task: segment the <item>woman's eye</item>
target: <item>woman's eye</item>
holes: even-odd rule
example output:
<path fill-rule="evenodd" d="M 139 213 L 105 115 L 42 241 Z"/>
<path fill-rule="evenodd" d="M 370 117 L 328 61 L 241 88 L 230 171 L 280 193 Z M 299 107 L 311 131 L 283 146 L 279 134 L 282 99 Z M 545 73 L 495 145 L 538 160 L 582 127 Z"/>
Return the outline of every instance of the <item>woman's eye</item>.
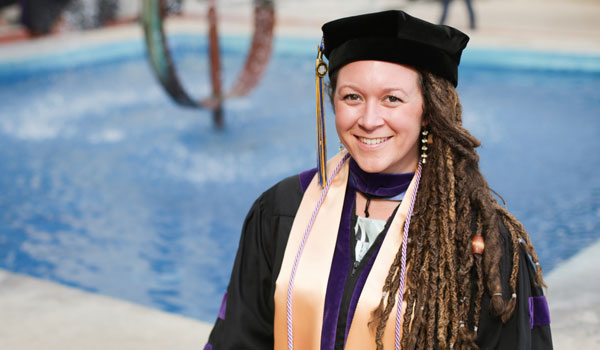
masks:
<path fill-rule="evenodd" d="M 349 101 L 358 101 L 360 100 L 360 96 L 357 94 L 347 94 L 343 96 L 343 99 Z"/>
<path fill-rule="evenodd" d="M 402 102 L 402 100 L 401 99 L 397 97 L 392 95 L 387 95 L 385 99 L 389 102 L 393 103 Z"/>

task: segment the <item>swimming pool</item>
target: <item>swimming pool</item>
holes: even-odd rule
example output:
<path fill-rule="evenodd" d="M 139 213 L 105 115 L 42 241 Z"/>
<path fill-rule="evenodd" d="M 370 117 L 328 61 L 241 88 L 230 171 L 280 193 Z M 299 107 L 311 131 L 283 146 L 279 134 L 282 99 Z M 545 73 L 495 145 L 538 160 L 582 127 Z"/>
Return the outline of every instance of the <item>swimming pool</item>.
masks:
<path fill-rule="evenodd" d="M 243 219 L 253 200 L 275 181 L 315 165 L 314 87 L 313 72 L 315 41 L 280 38 L 264 79 L 249 96 L 225 103 L 225 130 L 213 130 L 211 112 L 180 108 L 171 102 L 151 74 L 141 41 L 125 41 L 0 64 L 0 267 L 204 320 L 213 321 L 229 277 Z M 491 186 L 506 199 L 508 207 L 530 232 L 546 272 L 600 237 L 600 154 L 600 94 L 600 57 L 530 52 L 474 49 L 464 55 L 459 88 L 463 104 L 465 125 L 482 141 L 481 166 Z M 183 83 L 197 96 L 206 96 L 210 90 L 202 38 L 182 35 L 171 38 Z M 225 84 L 230 85 L 243 61 L 246 38 L 223 39 Z M 338 148 L 331 111 L 327 112 L 330 156 Z"/>

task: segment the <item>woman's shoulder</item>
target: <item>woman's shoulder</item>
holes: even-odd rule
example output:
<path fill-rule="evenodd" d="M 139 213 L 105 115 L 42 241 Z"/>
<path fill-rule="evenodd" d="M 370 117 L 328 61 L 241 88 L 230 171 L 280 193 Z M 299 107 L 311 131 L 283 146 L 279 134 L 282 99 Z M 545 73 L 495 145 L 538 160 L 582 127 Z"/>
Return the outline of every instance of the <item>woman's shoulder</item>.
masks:
<path fill-rule="evenodd" d="M 295 216 L 305 191 L 316 172 L 316 168 L 302 172 L 283 179 L 265 191 L 257 200 L 256 204 L 260 206 L 261 210 L 274 216 Z"/>
<path fill-rule="evenodd" d="M 524 247 L 521 239 L 513 242 L 511 235 L 502 220 L 498 220 L 499 242 L 502 254 L 499 265 L 501 279 L 502 293 L 507 298 L 516 297 L 516 307 L 511 317 L 503 324 L 498 316 L 492 316 L 490 309 L 490 296 L 486 289 L 482 302 L 482 311 L 479 326 L 478 343 L 481 349 L 526 349 L 547 350 L 552 348 L 549 313 L 542 287 L 536 283 L 536 266 Z M 514 261 L 512 253 L 516 250 L 517 257 L 517 284 L 514 296 L 510 283 L 511 272 Z"/>
<path fill-rule="evenodd" d="M 244 224 L 230 282 L 222 310 L 226 310 L 218 317 L 208 342 L 216 349 L 260 349 L 273 348 L 273 325 L 274 305 L 273 298 L 276 280 L 281 266 L 293 220 L 303 196 L 302 173 L 283 179 L 262 193 L 254 203 L 247 215 Z"/>

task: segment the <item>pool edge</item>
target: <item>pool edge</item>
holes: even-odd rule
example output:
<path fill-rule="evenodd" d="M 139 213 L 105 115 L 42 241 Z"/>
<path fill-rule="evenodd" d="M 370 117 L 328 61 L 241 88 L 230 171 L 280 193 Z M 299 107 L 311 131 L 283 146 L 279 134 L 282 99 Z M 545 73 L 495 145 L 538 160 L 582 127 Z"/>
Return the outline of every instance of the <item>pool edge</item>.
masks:
<path fill-rule="evenodd" d="M 202 348 L 212 327 L 207 323 L 135 304 L 125 301 L 64 286 L 57 283 L 13 273 L 0 268 L 0 325 L 0 337 L 4 348 L 25 350 L 42 349 L 53 350 L 142 348 L 149 350 Z"/>

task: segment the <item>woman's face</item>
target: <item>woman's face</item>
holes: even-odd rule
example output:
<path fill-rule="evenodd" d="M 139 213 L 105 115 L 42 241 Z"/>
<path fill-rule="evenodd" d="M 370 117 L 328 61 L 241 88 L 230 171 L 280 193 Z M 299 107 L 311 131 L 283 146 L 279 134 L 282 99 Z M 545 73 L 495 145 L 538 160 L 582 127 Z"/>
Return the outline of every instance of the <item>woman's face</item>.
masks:
<path fill-rule="evenodd" d="M 423 99 L 419 86 L 419 75 L 416 70 L 403 65 L 379 61 L 355 61 L 344 66 L 339 70 L 333 99 L 336 116 L 335 117 L 338 136 L 356 162 L 364 171 L 372 173 L 402 173 L 415 171 L 419 156 L 420 131 L 422 124 Z"/>

